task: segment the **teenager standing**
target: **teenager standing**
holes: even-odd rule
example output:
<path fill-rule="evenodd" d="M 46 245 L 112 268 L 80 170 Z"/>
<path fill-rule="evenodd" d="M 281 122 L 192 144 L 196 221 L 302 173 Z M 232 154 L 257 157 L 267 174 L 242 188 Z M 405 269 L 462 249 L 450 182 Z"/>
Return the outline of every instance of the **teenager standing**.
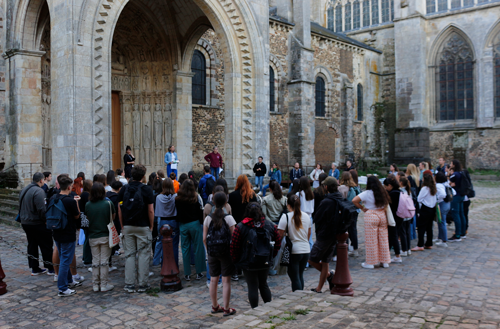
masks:
<path fill-rule="evenodd" d="M 135 163 L 135 158 L 132 154 L 130 145 L 129 147 L 128 145 L 126 148 L 126 153 L 124 156 L 124 164 L 125 178 L 129 179 L 133 176 L 131 176 L 131 171 Z"/>
<path fill-rule="evenodd" d="M 419 216 L 417 221 L 418 233 L 418 242 L 417 247 L 413 247 L 412 251 L 421 251 L 425 249 L 432 249 L 433 241 L 433 222 L 436 215 L 437 193 L 437 189 L 431 171 L 423 173 L 423 182 L 422 187 L 418 196 L 418 202 L 421 204 Z M 424 236 L 426 235 L 425 248 L 424 245 Z"/>
<path fill-rule="evenodd" d="M 253 171 L 255 174 L 255 187 L 259 189 L 259 194 L 262 194 L 263 184 L 263 179 L 267 171 L 266 165 L 263 162 L 263 158 L 264 157 L 260 156 L 258 157 L 258 161 L 254 166 Z"/>

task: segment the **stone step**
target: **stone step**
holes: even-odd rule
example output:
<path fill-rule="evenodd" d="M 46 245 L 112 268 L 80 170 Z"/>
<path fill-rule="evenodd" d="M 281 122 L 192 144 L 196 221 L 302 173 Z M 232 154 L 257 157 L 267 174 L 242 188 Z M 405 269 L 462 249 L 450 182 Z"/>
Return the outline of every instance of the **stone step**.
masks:
<path fill-rule="evenodd" d="M 18 210 L 17 209 L 13 209 L 9 207 L 1 206 L 0 207 L 0 216 L 9 217 L 10 217 L 14 219 L 16 218 L 18 214 Z"/>
<path fill-rule="evenodd" d="M 15 194 L 19 195 L 19 194 L 21 190 L 15 189 L 0 188 L 0 195 L 7 194 L 7 195 L 11 194 Z"/>
<path fill-rule="evenodd" d="M 19 195 L 12 194 L 14 195 L 0 195 L 0 200 L 4 200 L 19 201 Z"/>
<path fill-rule="evenodd" d="M 21 227 L 21 224 L 15 221 L 15 217 L 7 216 L 3 215 L 0 211 L 0 223 L 3 224 L 16 227 Z M 17 217 L 17 214 L 16 215 Z"/>
<path fill-rule="evenodd" d="M 13 208 L 18 209 L 19 204 L 18 200 L 6 199 L 4 199 L 0 197 L 0 207 L 9 207 Z"/>

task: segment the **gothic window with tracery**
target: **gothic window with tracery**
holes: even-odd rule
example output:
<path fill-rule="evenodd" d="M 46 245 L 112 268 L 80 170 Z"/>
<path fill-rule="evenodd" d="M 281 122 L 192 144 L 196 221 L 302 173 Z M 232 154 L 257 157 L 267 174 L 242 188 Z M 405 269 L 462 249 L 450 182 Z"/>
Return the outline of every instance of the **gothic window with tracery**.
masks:
<path fill-rule="evenodd" d="M 451 8 L 453 9 L 460 8 L 461 6 L 461 0 L 451 0 Z"/>
<path fill-rule="evenodd" d="M 447 40 L 439 53 L 436 65 L 437 75 L 436 74 L 437 86 L 437 95 L 438 117 L 439 121 L 461 120 L 474 118 L 474 95 L 473 88 L 474 84 L 473 77 L 473 70 L 474 66 L 473 59 L 473 53 L 469 44 L 457 33 L 453 33 Z"/>
<path fill-rule="evenodd" d="M 315 92 L 316 109 L 315 112 L 316 117 L 324 117 L 325 115 L 326 102 L 325 99 L 326 94 L 325 81 L 323 78 L 318 76 L 316 79 Z"/>
<path fill-rule="evenodd" d="M 363 8 L 363 27 L 370 26 L 370 5 L 369 0 L 364 0 L 362 4 Z"/>
<path fill-rule="evenodd" d="M 372 25 L 379 24 L 379 4 L 377 0 L 374 1 L 372 0 L 372 4 L 371 8 L 372 14 Z"/>
<path fill-rule="evenodd" d="M 343 30 L 342 25 L 343 27 L 342 16 L 342 7 L 339 2 L 335 8 L 335 32 L 342 32 Z"/>
<path fill-rule="evenodd" d="M 447 9 L 448 3 L 447 1 L 449 0 L 438 0 L 438 11 L 446 11 Z"/>
<path fill-rule="evenodd" d="M 348 1 L 344 7 L 345 13 L 345 30 L 347 31 L 351 30 L 351 11 L 352 9 L 350 1 L 349 3 Z"/>
<path fill-rule="evenodd" d="M 270 81 L 269 79 L 270 87 L 270 111 L 274 112 L 276 110 L 275 107 L 275 73 L 272 67 L 271 66 L 269 67 L 270 71 Z"/>
<path fill-rule="evenodd" d="M 382 0 L 382 23 L 390 21 L 390 9 L 389 0 Z"/>
<path fill-rule="evenodd" d="M 363 119 L 363 86 L 360 84 L 358 84 L 357 89 L 357 100 L 358 104 L 357 109 L 357 119 L 358 121 L 362 121 Z"/>
<path fill-rule="evenodd" d="M 355 0 L 353 4 L 353 29 L 359 29 L 360 27 L 360 4 L 359 0 Z"/>
<path fill-rule="evenodd" d="M 473 6 L 474 4 L 474 0 L 464 0 L 464 7 L 467 6 Z"/>
<path fill-rule="evenodd" d="M 495 42 L 493 47 L 494 55 L 494 84 L 495 92 L 494 97 L 495 95 L 494 106 L 494 114 L 496 118 L 500 118 L 500 33 L 496 38 L 496 42 Z"/>
<path fill-rule="evenodd" d="M 328 23 L 328 29 L 332 31 L 334 31 L 334 7 L 332 6 L 330 6 L 327 11 Z"/>
<path fill-rule="evenodd" d="M 192 104 L 197 104 L 206 105 L 206 60 L 204 55 L 198 50 L 194 50 L 191 69 L 194 74 L 192 81 Z"/>
<path fill-rule="evenodd" d="M 426 0 L 426 13 L 429 14 L 434 13 L 436 10 L 436 0 Z"/>

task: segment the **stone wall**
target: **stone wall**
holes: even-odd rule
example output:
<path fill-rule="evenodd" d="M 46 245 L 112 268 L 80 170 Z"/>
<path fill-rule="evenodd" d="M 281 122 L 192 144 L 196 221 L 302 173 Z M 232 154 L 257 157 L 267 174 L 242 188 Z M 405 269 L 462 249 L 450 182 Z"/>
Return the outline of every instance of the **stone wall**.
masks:
<path fill-rule="evenodd" d="M 193 144 L 192 151 L 193 157 L 193 166 L 196 171 L 201 171 L 207 162 L 203 159 L 205 155 L 212 151 L 213 147 L 217 145 L 225 162 L 224 141 L 225 132 L 224 121 L 224 109 L 211 107 L 193 107 L 192 117 L 193 127 Z"/>
<path fill-rule="evenodd" d="M 0 170 L 2 170 L 4 166 L 5 160 L 5 154 L 4 154 L 6 134 L 7 129 L 6 124 L 6 111 L 5 113 L 6 105 L 6 70 L 5 59 L 0 56 Z M 0 7 L 0 54 L 4 53 L 5 37 L 5 31 L 3 27 L 4 23 L 3 9 L 1 4 Z"/>
<path fill-rule="evenodd" d="M 280 167 L 284 167 L 290 164 L 289 161 L 289 154 L 288 131 L 288 124 L 289 116 L 287 112 L 282 114 L 271 114 L 270 119 L 270 159 L 269 163 L 277 162 Z"/>
<path fill-rule="evenodd" d="M 335 155 L 336 151 L 335 148 L 336 144 L 335 140 L 337 136 L 336 132 L 328 125 L 328 120 L 316 118 L 315 123 L 315 129 L 316 137 L 314 147 L 316 162 L 321 164 L 325 168 L 330 168 L 330 164 L 335 161 Z"/>

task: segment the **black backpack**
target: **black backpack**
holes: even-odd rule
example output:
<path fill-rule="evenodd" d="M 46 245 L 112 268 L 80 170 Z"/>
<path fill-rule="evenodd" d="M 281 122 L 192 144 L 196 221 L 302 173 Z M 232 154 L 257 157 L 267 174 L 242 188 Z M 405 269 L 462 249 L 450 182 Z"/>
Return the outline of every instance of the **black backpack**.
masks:
<path fill-rule="evenodd" d="M 348 201 L 348 200 L 344 198 L 345 199 L 338 200 L 339 209 L 340 213 L 340 222 L 339 220 L 340 227 L 340 231 L 335 233 L 338 234 L 346 232 L 351 224 L 355 219 L 358 215 L 357 209 L 354 205 L 352 201 Z"/>
<path fill-rule="evenodd" d="M 141 186 L 133 186 L 128 183 L 125 188 L 123 199 L 123 203 L 121 208 L 124 219 L 129 219 L 133 218 L 139 214 L 143 210 L 144 204 L 142 195 Z"/>
<path fill-rule="evenodd" d="M 209 256 L 214 257 L 224 257 L 229 256 L 230 244 L 231 236 L 229 228 L 225 220 L 226 215 L 223 220 L 222 227 L 218 230 L 214 230 L 214 224 L 213 219 L 209 226 L 207 235 L 206 239 L 207 247 L 207 252 Z"/>
<path fill-rule="evenodd" d="M 442 200 L 447 203 L 452 201 L 453 199 L 453 192 L 451 187 L 445 186 L 446 197 Z"/>
<path fill-rule="evenodd" d="M 475 196 L 475 191 L 474 191 L 470 176 L 467 170 L 465 170 L 461 172 L 461 189 L 459 193 L 470 198 L 476 197 Z"/>
<path fill-rule="evenodd" d="M 273 263 L 273 247 L 271 244 L 272 239 L 271 236 L 271 232 L 274 232 L 274 224 L 273 224 L 266 220 L 264 227 L 255 227 L 251 228 L 241 223 L 237 224 L 241 233 L 242 239 L 242 253 L 240 259 L 236 264 L 243 269 L 260 269 L 269 268 Z"/>
<path fill-rule="evenodd" d="M 212 176 L 206 179 L 205 187 L 204 191 L 207 196 L 211 195 L 215 186 L 215 182 L 216 183 Z"/>

